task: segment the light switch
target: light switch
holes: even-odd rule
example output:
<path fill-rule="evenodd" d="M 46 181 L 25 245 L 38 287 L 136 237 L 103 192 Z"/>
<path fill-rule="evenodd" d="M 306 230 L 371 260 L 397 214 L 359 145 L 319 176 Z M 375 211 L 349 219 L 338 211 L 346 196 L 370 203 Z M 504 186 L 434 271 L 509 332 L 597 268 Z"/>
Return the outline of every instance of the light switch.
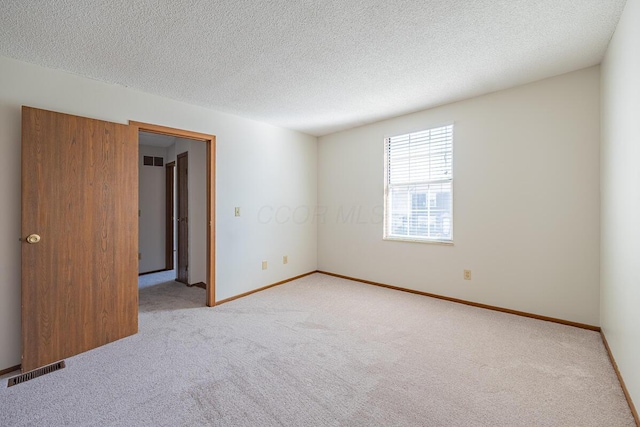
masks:
<path fill-rule="evenodd" d="M 235 207 L 235 216 L 238 217 L 240 216 L 240 207 Z"/>

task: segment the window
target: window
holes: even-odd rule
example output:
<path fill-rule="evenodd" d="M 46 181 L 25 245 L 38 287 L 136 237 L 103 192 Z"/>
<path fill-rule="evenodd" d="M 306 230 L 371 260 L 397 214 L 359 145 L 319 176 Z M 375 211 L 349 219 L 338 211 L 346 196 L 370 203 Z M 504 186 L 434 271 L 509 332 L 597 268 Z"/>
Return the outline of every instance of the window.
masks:
<path fill-rule="evenodd" d="M 385 139 L 385 209 L 384 238 L 388 239 L 433 242 L 452 242 L 452 202 L 453 170 L 452 166 L 453 124 L 423 131 L 392 137 Z"/>

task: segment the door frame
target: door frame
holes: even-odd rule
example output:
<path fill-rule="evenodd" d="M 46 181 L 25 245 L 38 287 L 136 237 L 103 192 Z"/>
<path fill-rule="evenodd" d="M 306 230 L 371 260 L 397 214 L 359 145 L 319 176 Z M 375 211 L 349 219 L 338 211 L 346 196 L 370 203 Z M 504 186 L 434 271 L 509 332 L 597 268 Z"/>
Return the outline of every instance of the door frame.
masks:
<path fill-rule="evenodd" d="M 147 123 L 129 120 L 129 125 L 138 128 L 138 136 L 140 131 L 164 135 L 201 141 L 206 143 L 207 153 L 207 221 L 209 225 L 207 236 L 207 272 L 206 295 L 206 305 L 212 308 L 215 304 L 215 196 L 215 175 L 216 153 L 216 136 L 212 135 Z"/>
<path fill-rule="evenodd" d="M 174 204 L 174 189 L 175 171 L 176 161 L 165 164 L 165 202 L 166 200 L 165 214 L 165 270 L 173 270 L 175 261 L 174 258 L 174 227 L 175 223 Z"/>

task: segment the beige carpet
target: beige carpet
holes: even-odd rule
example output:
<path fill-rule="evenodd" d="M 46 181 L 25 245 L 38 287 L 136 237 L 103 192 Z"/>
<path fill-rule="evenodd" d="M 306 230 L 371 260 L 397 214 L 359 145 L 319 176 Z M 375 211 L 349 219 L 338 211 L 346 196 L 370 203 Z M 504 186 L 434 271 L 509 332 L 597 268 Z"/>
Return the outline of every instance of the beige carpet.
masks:
<path fill-rule="evenodd" d="M 171 281 L 175 280 L 176 276 L 176 269 L 171 270 L 163 271 L 151 274 L 144 274 L 138 277 L 138 286 L 139 290 L 162 283 Z"/>
<path fill-rule="evenodd" d="M 140 334 L 66 360 L 68 368 L 11 388 L 0 387 L 0 425 L 5 426 L 194 426 L 198 425 L 245 426 L 631 426 L 635 425 L 598 333 L 586 330 L 494 312 L 316 274 L 211 309 L 202 307 L 204 290 L 169 282 L 141 289 Z"/>

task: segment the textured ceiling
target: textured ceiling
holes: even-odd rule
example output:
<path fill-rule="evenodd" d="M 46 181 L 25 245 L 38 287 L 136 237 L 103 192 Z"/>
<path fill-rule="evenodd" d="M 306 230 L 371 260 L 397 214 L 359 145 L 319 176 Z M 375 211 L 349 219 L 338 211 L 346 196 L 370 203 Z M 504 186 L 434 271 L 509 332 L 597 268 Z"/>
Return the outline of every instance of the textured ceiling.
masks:
<path fill-rule="evenodd" d="M 599 64 L 626 0 L 306 0 L 176 0 L 172 1 L 148 0 L 1 0 L 0 29 L 0 55 L 6 56 L 126 86 L 315 135 L 320 135 Z"/>

